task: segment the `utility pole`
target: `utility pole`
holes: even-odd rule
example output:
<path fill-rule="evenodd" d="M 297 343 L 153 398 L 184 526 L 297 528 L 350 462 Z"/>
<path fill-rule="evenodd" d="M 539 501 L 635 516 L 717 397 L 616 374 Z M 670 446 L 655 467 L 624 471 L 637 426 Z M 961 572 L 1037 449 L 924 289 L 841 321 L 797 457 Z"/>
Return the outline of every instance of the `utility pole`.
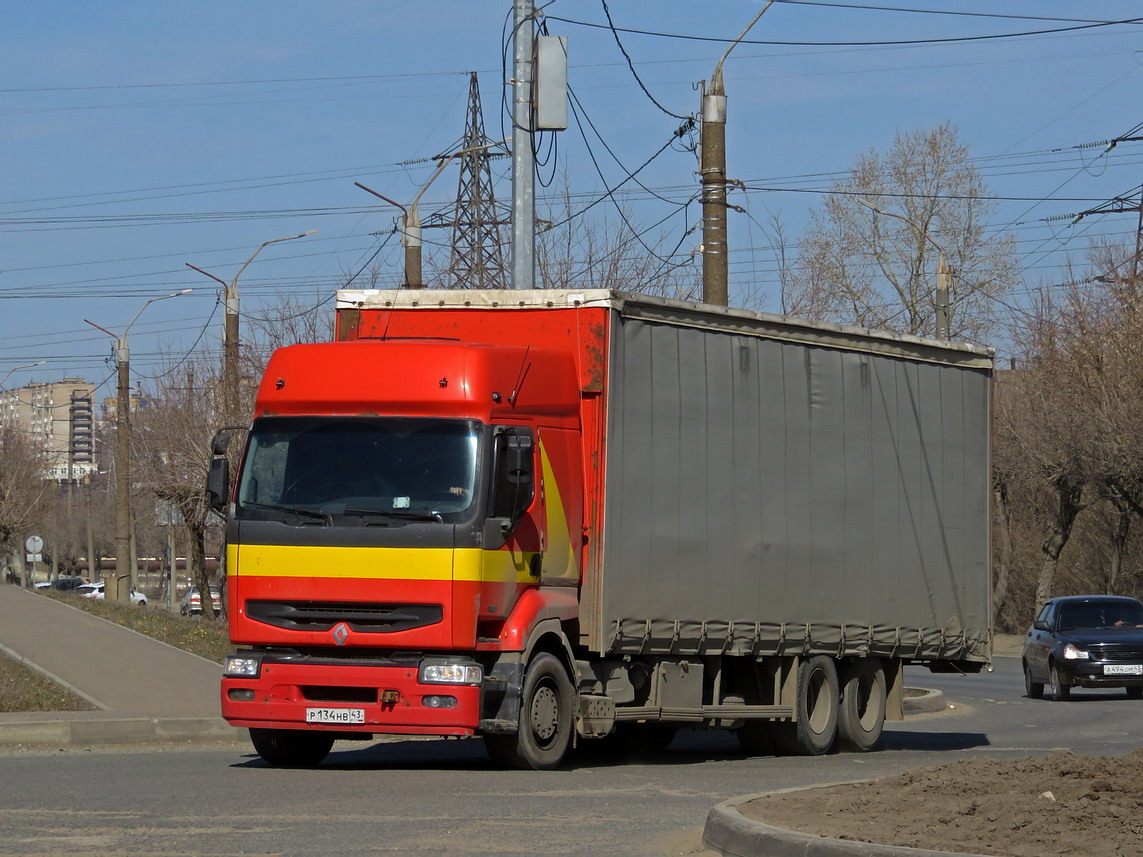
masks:
<path fill-rule="evenodd" d="M 950 320 L 950 285 L 951 275 L 943 249 L 938 246 L 938 264 L 936 302 L 935 306 L 936 314 L 935 334 L 938 339 L 949 340 Z"/>
<path fill-rule="evenodd" d="M 224 424 L 233 425 L 237 423 L 239 406 L 240 310 L 238 279 L 263 249 L 271 244 L 307 237 L 317 233 L 317 229 L 298 234 L 269 240 L 261 244 L 242 265 L 229 283 L 197 266 L 185 262 L 186 266 L 214 280 L 223 286 L 224 306 L 223 355 L 223 376 Z"/>
<path fill-rule="evenodd" d="M 700 173 L 703 231 L 702 253 L 703 267 L 703 302 L 721 306 L 728 306 L 727 182 L 726 173 L 726 136 L 727 100 L 723 78 L 723 65 L 730 53 L 772 4 L 773 0 L 769 0 L 725 52 L 712 73 L 710 84 L 704 91 L 702 98 Z"/>
<path fill-rule="evenodd" d="M 128 336 L 129 330 L 151 303 L 191 293 L 191 288 L 147 300 L 119 336 L 89 320 L 85 322 L 114 338 L 117 376 L 116 444 L 114 458 L 116 477 L 116 567 L 105 579 L 105 599 L 129 602 L 129 590 L 119 588 L 119 580 L 130 579 L 130 589 L 138 589 L 137 568 L 132 560 L 131 539 L 131 501 L 132 479 L 130 409 L 130 378 Z"/>
<path fill-rule="evenodd" d="M 95 582 L 99 576 L 99 561 L 95 555 L 93 522 L 92 517 L 92 500 L 93 482 L 92 475 L 90 471 L 86 477 L 86 482 L 84 494 L 85 502 L 85 531 L 88 562 L 88 581 Z M 105 598 L 110 597 L 105 590 Z"/>
<path fill-rule="evenodd" d="M 359 188 L 402 210 L 402 240 L 405 245 L 405 283 L 403 287 L 409 289 L 423 289 L 421 243 L 421 231 L 422 227 L 419 215 L 419 201 L 429 187 L 453 159 L 494 146 L 502 145 L 506 140 L 484 144 L 437 157 L 439 163 L 437 168 L 423 185 L 407 208 L 386 196 L 358 182 L 353 183 Z"/>
<path fill-rule="evenodd" d="M 514 34 L 512 168 L 512 273 L 510 285 L 511 289 L 530 289 L 535 287 L 535 266 L 534 249 L 535 227 L 535 165 L 533 147 L 533 66 L 535 25 L 533 0 L 514 0 Z"/>
<path fill-rule="evenodd" d="M 449 272 L 452 289 L 488 289 L 504 287 L 505 270 L 500 229 L 501 224 L 494 196 L 490 160 L 499 153 L 490 152 L 487 147 L 490 142 L 485 134 L 477 73 L 470 73 L 469 107 L 464 137 L 461 144 L 460 171 L 454 213 Z"/>
<path fill-rule="evenodd" d="M 949 339 L 950 321 L 950 289 L 951 273 L 946 261 L 946 257 L 942 246 L 924 229 L 912 220 L 902 215 L 879 209 L 859 198 L 857 202 L 877 214 L 901 220 L 917 231 L 922 238 L 932 244 L 938 251 L 937 283 L 935 305 L 935 336 L 939 339 Z"/>

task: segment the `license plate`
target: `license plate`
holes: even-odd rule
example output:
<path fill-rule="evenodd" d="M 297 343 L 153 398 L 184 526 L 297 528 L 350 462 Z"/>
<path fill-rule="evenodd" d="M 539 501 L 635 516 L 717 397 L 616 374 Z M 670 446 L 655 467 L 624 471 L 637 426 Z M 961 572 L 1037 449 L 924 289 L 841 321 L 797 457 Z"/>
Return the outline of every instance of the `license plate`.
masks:
<path fill-rule="evenodd" d="M 1143 675 L 1143 665 L 1137 664 L 1104 664 L 1104 675 L 1127 675 L 1138 676 Z"/>
<path fill-rule="evenodd" d="M 365 710 L 361 708 L 306 708 L 306 723 L 332 723 L 363 724 L 365 720 Z"/>

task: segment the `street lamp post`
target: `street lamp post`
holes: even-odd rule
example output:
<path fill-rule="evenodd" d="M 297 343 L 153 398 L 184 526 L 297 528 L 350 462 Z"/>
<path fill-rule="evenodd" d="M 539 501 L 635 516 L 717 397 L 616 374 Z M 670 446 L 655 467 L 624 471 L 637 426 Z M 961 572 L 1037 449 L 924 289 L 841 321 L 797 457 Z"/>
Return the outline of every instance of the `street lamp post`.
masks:
<path fill-rule="evenodd" d="M 398 202 L 358 182 L 353 183 L 359 188 L 402 210 L 402 244 L 405 248 L 404 271 L 404 289 L 423 289 L 421 223 L 419 216 L 419 201 L 432 183 L 455 158 L 477 151 L 503 145 L 508 139 L 466 148 L 438 158 L 440 162 L 437 168 L 425 183 L 407 208 Z"/>
<path fill-rule="evenodd" d="M 937 283 L 935 305 L 935 336 L 939 339 L 949 339 L 950 317 L 950 306 L 949 301 L 951 276 L 947 264 L 943 247 L 915 222 L 905 216 L 879 209 L 858 198 L 860 204 L 878 214 L 898 219 L 908 224 L 937 249 L 938 253 Z"/>
<path fill-rule="evenodd" d="M 129 591 L 120 592 L 118 581 L 125 577 L 130 578 L 130 589 L 137 589 L 137 570 L 131 559 L 131 496 L 132 468 L 130 454 L 131 443 L 130 406 L 130 378 L 128 336 L 129 330 L 151 303 L 191 293 L 192 289 L 185 289 L 179 292 L 152 298 L 146 301 L 119 335 L 85 318 L 85 322 L 115 339 L 115 353 L 117 372 L 116 444 L 114 457 L 116 473 L 116 567 L 113 576 L 105 576 L 105 599 L 111 600 L 129 601 Z"/>
<path fill-rule="evenodd" d="M 238 280 L 241 275 L 263 249 L 272 244 L 301 238 L 316 234 L 317 229 L 298 234 L 272 239 L 262 243 L 242 265 L 229 283 L 210 273 L 190 263 L 184 263 L 189 267 L 220 283 L 224 290 L 224 332 L 223 339 L 224 361 L 223 366 L 224 424 L 232 424 L 236 422 L 238 409 L 239 349 L 240 338 L 239 327 L 239 301 Z"/>
<path fill-rule="evenodd" d="M 703 280 L 703 302 L 721 306 L 728 306 L 728 274 L 726 139 L 727 101 L 723 78 L 723 66 L 730 53 L 772 4 L 773 0 L 769 0 L 739 36 L 726 50 L 713 71 L 709 88 L 703 92 L 700 149 L 700 173 L 703 235 L 702 246 Z"/>
<path fill-rule="evenodd" d="M 31 368 L 42 365 L 46 362 L 41 360 L 33 363 L 17 366 L 10 369 L 7 372 L 0 380 L 0 391 L 4 391 L 4 385 L 8 378 L 14 373 L 21 370 Z"/>

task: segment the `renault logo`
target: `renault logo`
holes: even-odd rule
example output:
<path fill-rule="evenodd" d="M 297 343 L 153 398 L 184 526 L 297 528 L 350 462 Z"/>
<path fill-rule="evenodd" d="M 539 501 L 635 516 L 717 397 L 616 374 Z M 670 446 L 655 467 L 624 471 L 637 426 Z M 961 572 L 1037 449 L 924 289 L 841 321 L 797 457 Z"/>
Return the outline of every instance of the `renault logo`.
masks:
<path fill-rule="evenodd" d="M 338 646 L 343 646 L 349 636 L 350 630 L 346 623 L 342 622 L 335 626 L 332 632 L 333 639 Z"/>

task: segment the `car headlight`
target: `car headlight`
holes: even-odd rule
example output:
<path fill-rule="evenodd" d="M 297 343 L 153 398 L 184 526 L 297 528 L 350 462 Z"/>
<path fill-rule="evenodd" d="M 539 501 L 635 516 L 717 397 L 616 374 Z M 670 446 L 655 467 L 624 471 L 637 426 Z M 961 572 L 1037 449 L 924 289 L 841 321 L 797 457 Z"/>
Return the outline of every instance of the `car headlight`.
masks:
<path fill-rule="evenodd" d="M 419 670 L 418 680 L 423 684 L 481 685 L 483 676 L 483 670 L 481 666 L 473 663 L 435 662 L 423 662 Z"/>
<path fill-rule="evenodd" d="M 224 675 L 228 677 L 249 678 L 257 678 L 260 673 L 261 658 L 238 655 L 226 656 L 224 663 Z"/>
<path fill-rule="evenodd" d="M 1078 649 L 1074 644 L 1068 643 L 1062 652 L 1064 659 L 1071 660 L 1085 660 L 1090 659 L 1090 654 L 1085 650 Z"/>

